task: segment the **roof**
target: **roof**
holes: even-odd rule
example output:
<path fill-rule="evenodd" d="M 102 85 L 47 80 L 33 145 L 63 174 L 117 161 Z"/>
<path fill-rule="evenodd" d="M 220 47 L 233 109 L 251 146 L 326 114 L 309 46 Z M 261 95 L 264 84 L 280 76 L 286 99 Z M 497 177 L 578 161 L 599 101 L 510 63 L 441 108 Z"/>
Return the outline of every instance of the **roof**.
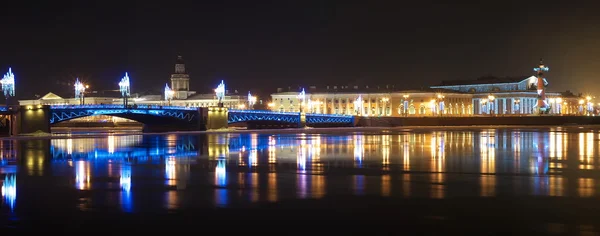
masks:
<path fill-rule="evenodd" d="M 488 84 L 495 84 L 514 83 L 518 83 L 531 77 L 531 76 L 506 77 L 484 76 L 486 77 L 481 77 L 474 80 L 458 80 L 442 81 L 440 85 L 437 86 L 449 86 L 465 85 Z"/>
<path fill-rule="evenodd" d="M 51 92 L 48 93 L 39 99 L 46 100 L 59 99 L 63 99 L 63 98 Z"/>

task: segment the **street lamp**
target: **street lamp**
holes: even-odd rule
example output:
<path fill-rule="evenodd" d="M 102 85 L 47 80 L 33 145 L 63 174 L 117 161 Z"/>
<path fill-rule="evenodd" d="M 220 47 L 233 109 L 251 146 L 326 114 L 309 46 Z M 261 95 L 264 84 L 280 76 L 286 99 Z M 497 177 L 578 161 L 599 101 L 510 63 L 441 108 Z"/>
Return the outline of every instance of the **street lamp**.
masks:
<path fill-rule="evenodd" d="M 7 101 L 7 105 L 9 102 L 9 98 L 14 97 L 15 95 L 15 77 L 10 67 L 8 71 L 3 77 L 0 81 L 4 95 Z"/>
<path fill-rule="evenodd" d="M 404 100 L 403 101 L 403 113 L 406 117 L 408 115 L 409 107 L 408 109 L 409 104 L 408 97 L 409 99 L 409 95 L 408 94 L 404 94 L 406 95 L 403 95 Z"/>
<path fill-rule="evenodd" d="M 379 108 L 381 109 L 379 113 L 381 114 L 379 115 L 387 115 L 388 111 L 387 113 L 387 103 L 389 102 L 389 98 L 387 97 L 382 98 L 381 100 L 383 104 L 383 108 Z"/>
<path fill-rule="evenodd" d="M 514 105 L 513 112 L 514 113 L 520 114 L 520 101 L 519 99 L 515 99 L 514 101 Z"/>
<path fill-rule="evenodd" d="M 225 95 L 226 90 L 225 89 L 225 85 L 223 79 L 221 82 L 214 91 L 215 91 L 216 96 L 218 100 L 218 105 L 219 107 L 223 107 L 223 103 L 222 102 Z"/>
<path fill-rule="evenodd" d="M 256 104 L 257 98 L 256 96 L 252 96 L 250 92 L 248 92 L 248 98 L 247 96 L 249 107 L 248 105 L 249 109 L 253 109 L 254 105 Z"/>
<path fill-rule="evenodd" d="M 124 105 L 124 107 L 127 107 L 128 103 L 128 98 L 130 95 L 130 80 L 127 72 L 126 72 L 124 77 L 121 80 L 118 85 L 119 85 L 121 94 L 122 94 Z"/>
<path fill-rule="evenodd" d="M 275 105 L 273 102 L 269 102 L 271 103 L 268 103 L 268 106 L 270 110 L 274 110 L 273 109 Z"/>
<path fill-rule="evenodd" d="M 563 101 L 562 98 L 559 97 L 555 99 L 557 108 L 557 114 L 562 114 L 562 105 Z"/>
<path fill-rule="evenodd" d="M 304 88 L 302 88 L 302 90 L 297 97 L 298 97 L 299 100 L 301 100 L 300 105 L 300 111 L 302 114 L 303 110 L 303 109 L 305 105 L 306 96 Z"/>
<path fill-rule="evenodd" d="M 490 115 L 493 115 L 495 111 L 494 103 L 493 102 L 495 98 L 493 95 L 489 95 L 488 97 L 489 103 L 488 102 L 489 107 Z"/>
<path fill-rule="evenodd" d="M 442 94 L 437 94 L 437 98 L 439 101 L 439 108 L 440 116 L 443 115 L 445 108 L 444 100 L 445 96 Z"/>
<path fill-rule="evenodd" d="M 164 95 L 165 99 L 168 103 L 169 107 L 171 104 L 171 102 L 174 96 L 175 91 L 169 88 L 168 84 L 166 82 L 164 90 Z"/>
<path fill-rule="evenodd" d="M 75 94 L 75 98 L 79 98 L 80 102 L 80 105 L 84 105 L 85 104 L 84 99 L 84 95 L 86 87 L 83 83 L 80 82 L 78 78 L 77 78 L 75 83 L 74 86 Z"/>
<path fill-rule="evenodd" d="M 354 104 L 354 109 L 357 115 L 363 115 L 364 113 L 364 111 L 362 95 L 359 95 L 357 99 L 353 102 Z"/>

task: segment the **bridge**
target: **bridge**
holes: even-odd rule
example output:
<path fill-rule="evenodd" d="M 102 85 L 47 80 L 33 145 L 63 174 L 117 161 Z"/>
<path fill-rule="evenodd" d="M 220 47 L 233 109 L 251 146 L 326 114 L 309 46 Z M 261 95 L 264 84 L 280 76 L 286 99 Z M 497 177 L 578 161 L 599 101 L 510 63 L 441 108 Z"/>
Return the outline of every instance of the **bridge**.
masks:
<path fill-rule="evenodd" d="M 0 107 L 0 115 L 11 115 L 10 123 L 17 127 L 18 131 L 11 127 L 12 133 L 29 133 L 39 131 L 50 132 L 50 125 L 78 118 L 99 115 L 106 115 L 120 117 L 136 121 L 144 124 L 144 131 L 173 131 L 196 130 L 207 130 L 227 128 L 229 124 L 244 123 L 250 128 L 270 127 L 274 128 L 287 127 L 303 127 L 304 125 L 314 127 L 339 127 L 354 126 L 354 117 L 350 115 L 318 114 L 294 112 L 280 112 L 261 110 L 232 110 L 222 107 L 211 107 L 207 108 L 199 107 L 166 106 L 148 105 L 53 105 L 40 105 L 34 106 Z"/>

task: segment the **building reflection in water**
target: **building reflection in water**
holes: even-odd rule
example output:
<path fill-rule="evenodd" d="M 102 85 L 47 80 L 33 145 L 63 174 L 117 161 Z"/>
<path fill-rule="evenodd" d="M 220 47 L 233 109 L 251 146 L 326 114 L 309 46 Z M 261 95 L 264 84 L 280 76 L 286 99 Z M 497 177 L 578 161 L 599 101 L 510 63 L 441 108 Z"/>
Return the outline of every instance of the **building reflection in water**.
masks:
<path fill-rule="evenodd" d="M 2 183 L 1 193 L 4 201 L 11 211 L 13 211 L 15 206 L 17 193 L 17 189 L 16 174 L 6 174 L 6 175 L 3 182 Z"/>
<path fill-rule="evenodd" d="M 445 198 L 457 195 L 472 194 L 484 197 L 494 197 L 506 191 L 545 196 L 569 196 L 592 197 L 597 195 L 598 181 L 589 175 L 597 172 L 599 142 L 596 132 L 567 132 L 558 127 L 546 131 L 532 131 L 525 129 L 485 129 L 440 131 L 436 130 L 401 131 L 378 134 L 247 134 L 206 134 L 207 152 L 199 155 L 195 147 L 185 142 L 185 135 L 147 136 L 113 136 L 102 139 L 73 139 L 69 138 L 52 140 L 51 156 L 55 163 L 70 163 L 68 174 L 75 172 L 75 188 L 82 190 L 97 188 L 104 183 L 94 183 L 93 179 L 102 179 L 103 175 L 119 180 L 121 191 L 121 204 L 124 211 L 133 211 L 132 194 L 145 178 L 131 178 L 149 173 L 140 170 L 138 163 L 151 164 L 161 167 L 153 175 L 163 175 L 167 191 L 160 197 L 168 208 L 175 208 L 184 203 L 182 195 L 190 177 L 190 166 L 210 175 L 194 175 L 195 181 L 199 178 L 215 187 L 209 195 L 217 206 L 228 206 L 236 202 L 279 201 L 287 197 L 302 198 L 321 198 L 328 194 L 349 193 L 358 195 L 375 194 L 390 196 Z M 44 154 L 36 149 L 22 150 L 22 162 L 28 175 L 43 174 Z M 473 174 L 473 192 L 463 191 L 453 178 L 463 173 Z"/>

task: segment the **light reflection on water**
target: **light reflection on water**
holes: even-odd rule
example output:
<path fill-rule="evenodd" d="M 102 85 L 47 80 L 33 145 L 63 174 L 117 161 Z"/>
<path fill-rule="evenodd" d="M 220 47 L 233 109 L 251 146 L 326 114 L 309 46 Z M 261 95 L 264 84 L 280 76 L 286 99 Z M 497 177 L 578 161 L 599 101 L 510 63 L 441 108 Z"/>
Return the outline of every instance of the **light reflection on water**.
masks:
<path fill-rule="evenodd" d="M 90 138 L 18 141 L 0 141 L 0 168 L 3 202 L 10 209 L 18 209 L 17 178 L 26 180 L 29 185 L 53 185 L 59 192 L 66 184 L 79 191 L 94 191 L 94 194 L 84 194 L 78 202 L 80 209 L 115 207 L 127 212 L 157 208 L 164 209 L 210 205 L 224 207 L 257 202 L 274 202 L 289 199 L 317 199 L 333 195 L 377 195 L 393 197 L 410 197 L 441 198 L 467 196 L 493 197 L 500 195 L 513 195 L 594 197 L 598 195 L 598 153 L 600 146 L 598 130 L 570 130 L 557 128 L 544 130 L 496 129 L 391 131 L 383 133 L 277 134 L 255 134 L 149 135 L 107 136 L 103 138 Z M 51 198 L 53 193 L 47 191 L 40 194 Z"/>

